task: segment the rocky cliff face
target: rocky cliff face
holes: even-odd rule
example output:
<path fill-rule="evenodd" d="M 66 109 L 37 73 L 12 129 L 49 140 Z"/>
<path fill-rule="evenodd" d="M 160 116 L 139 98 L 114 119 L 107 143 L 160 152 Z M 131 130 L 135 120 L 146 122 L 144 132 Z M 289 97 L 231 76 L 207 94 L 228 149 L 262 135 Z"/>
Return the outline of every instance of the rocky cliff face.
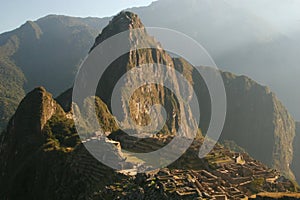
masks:
<path fill-rule="evenodd" d="M 296 177 L 297 182 L 299 183 L 300 181 L 300 122 L 296 122 L 296 133 L 295 138 L 293 142 L 293 153 L 294 151 L 293 157 L 293 161 L 291 166 L 294 173 Z"/>
<path fill-rule="evenodd" d="M 96 39 L 95 43 L 92 49 L 109 37 L 124 31 L 128 30 L 128 43 L 130 46 L 130 51 L 113 62 L 106 70 L 100 80 L 96 95 L 101 98 L 111 111 L 111 97 L 114 88 L 117 82 L 125 73 L 134 68 L 147 64 L 146 68 L 143 72 L 143 76 L 157 76 L 157 84 L 144 85 L 139 88 L 134 88 L 134 93 L 130 99 L 129 106 L 125 106 L 125 100 L 123 97 L 119 99 L 124 115 L 118 118 L 126 129 L 134 129 L 128 119 L 133 119 L 134 123 L 139 126 L 143 126 L 151 124 L 160 124 L 163 120 L 161 116 L 163 112 L 160 108 L 155 111 L 153 121 L 149 117 L 150 108 L 156 104 L 161 104 L 166 108 L 167 118 L 166 124 L 162 131 L 169 134 L 174 134 L 180 124 L 185 131 L 190 127 L 194 127 L 197 129 L 196 125 L 191 119 L 192 112 L 190 108 L 185 109 L 183 103 L 178 100 L 175 94 L 163 86 L 165 80 L 170 81 L 173 88 L 178 91 L 177 94 L 181 93 L 175 70 L 175 65 L 171 56 L 163 50 L 159 43 L 152 37 L 148 35 L 143 25 L 137 15 L 129 12 L 122 12 L 113 18 L 109 24 Z M 140 75 L 133 77 L 126 76 L 126 80 L 123 86 L 129 88 L 141 81 L 143 81 Z M 155 68 L 153 64 L 168 66 L 172 70 L 165 70 L 161 68 Z M 148 47 L 147 49 L 136 49 L 137 46 L 141 46 L 141 43 Z M 127 89 L 122 90 L 122 96 L 127 95 Z M 191 91 L 185 90 L 187 96 L 192 95 Z M 138 29 L 138 31 L 133 31 L 133 29 Z M 158 127 L 153 127 L 153 129 L 158 129 Z M 184 133 L 188 134 L 188 130 Z"/>
<path fill-rule="evenodd" d="M 250 155 L 266 164 L 279 170 L 294 179 L 294 177 L 289 165 L 291 164 L 293 156 L 293 149 L 292 144 L 295 133 L 295 124 L 293 119 L 286 109 L 273 92 L 266 87 L 260 85 L 254 81 L 244 76 L 237 76 L 226 72 L 222 72 L 225 87 L 227 96 L 227 112 L 225 124 L 221 137 L 222 141 L 227 140 L 231 140 L 246 150 Z M 195 85 L 199 98 L 203 100 L 201 102 L 202 121 L 200 125 L 204 132 L 210 119 L 210 104 L 209 93 L 202 80 L 198 75 L 194 75 Z"/>
<path fill-rule="evenodd" d="M 223 76 L 227 94 L 228 108 L 225 125 L 223 132 L 222 139 L 227 139 L 234 140 L 239 145 L 246 149 L 253 157 L 289 175 L 292 176 L 289 166 L 292 160 L 292 156 L 293 154 L 291 145 L 295 134 L 295 126 L 294 121 L 286 109 L 273 93 L 269 89 L 258 84 L 246 77 L 242 76 L 238 77 L 228 73 L 224 73 Z"/>

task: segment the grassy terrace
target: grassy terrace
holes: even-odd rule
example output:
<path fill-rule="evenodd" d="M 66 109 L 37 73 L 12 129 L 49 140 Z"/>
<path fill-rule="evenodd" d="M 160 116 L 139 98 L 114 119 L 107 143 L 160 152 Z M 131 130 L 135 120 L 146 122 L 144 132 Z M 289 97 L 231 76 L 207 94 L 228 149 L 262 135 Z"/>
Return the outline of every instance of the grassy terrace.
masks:
<path fill-rule="evenodd" d="M 252 197 L 256 198 L 255 197 L 257 196 L 262 197 L 277 198 L 282 198 L 289 197 L 300 198 L 300 193 L 291 193 L 281 192 L 277 193 L 263 192 L 264 193 L 260 193 Z"/>
<path fill-rule="evenodd" d="M 219 164 L 226 163 L 234 161 L 229 157 L 228 156 L 218 152 L 214 153 L 212 155 L 212 153 L 208 155 L 207 156 L 206 158 L 209 163 L 215 164 Z"/>

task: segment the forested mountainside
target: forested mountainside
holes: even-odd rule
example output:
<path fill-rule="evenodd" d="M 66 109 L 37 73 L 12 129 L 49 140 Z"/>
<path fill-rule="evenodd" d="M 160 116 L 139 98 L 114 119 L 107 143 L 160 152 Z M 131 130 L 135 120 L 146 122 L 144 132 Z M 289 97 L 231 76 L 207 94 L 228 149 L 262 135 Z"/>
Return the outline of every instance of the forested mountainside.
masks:
<path fill-rule="evenodd" d="M 80 64 L 87 54 L 89 49 L 92 45 L 96 36 L 107 22 L 106 18 L 101 19 L 95 18 L 80 18 L 54 15 L 50 15 L 35 21 L 28 21 L 20 27 L 12 31 L 4 33 L 0 35 L 0 75 L 1 79 L 0 94 L 0 130 L 3 129 L 14 112 L 18 104 L 25 94 L 33 88 L 40 85 L 47 87 L 55 96 L 72 86 L 76 71 Z"/>

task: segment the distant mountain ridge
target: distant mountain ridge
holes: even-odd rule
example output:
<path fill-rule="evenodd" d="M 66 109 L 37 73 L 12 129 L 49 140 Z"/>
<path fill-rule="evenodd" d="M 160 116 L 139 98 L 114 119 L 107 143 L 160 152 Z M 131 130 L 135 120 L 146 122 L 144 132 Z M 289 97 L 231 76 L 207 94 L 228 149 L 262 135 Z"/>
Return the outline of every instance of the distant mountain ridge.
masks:
<path fill-rule="evenodd" d="M 97 18 L 80 18 L 54 15 L 50 15 L 35 21 L 28 21 L 20 27 L 12 31 L 4 33 L 0 35 L 0 74 L 1 78 L 0 95 L 0 130 L 2 130 L 16 109 L 17 105 L 27 92 L 36 86 L 43 85 L 49 89 L 55 95 L 57 95 L 72 85 L 76 70 L 87 54 L 89 49 L 92 45 L 97 34 L 107 22 L 108 18 L 99 19 Z"/>

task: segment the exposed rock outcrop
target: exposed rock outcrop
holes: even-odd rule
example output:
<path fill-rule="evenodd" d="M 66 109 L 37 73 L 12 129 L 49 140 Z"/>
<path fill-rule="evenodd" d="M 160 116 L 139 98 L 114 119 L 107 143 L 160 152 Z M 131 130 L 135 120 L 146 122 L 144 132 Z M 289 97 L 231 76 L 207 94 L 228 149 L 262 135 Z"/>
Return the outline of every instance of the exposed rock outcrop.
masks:
<path fill-rule="evenodd" d="M 152 84 L 144 85 L 138 88 L 133 88 L 134 92 L 130 99 L 129 106 L 124 106 L 126 105 L 124 96 L 128 95 L 129 91 L 125 90 L 137 84 L 140 81 L 144 82 L 140 74 L 133 77 L 126 76 L 125 83 L 121 91 L 122 97 L 118 100 L 120 106 L 123 116 L 116 116 L 118 120 L 122 123 L 124 129 L 134 129 L 129 119 L 133 121 L 137 126 L 154 125 L 152 129 L 160 130 L 160 124 L 164 121 L 162 117 L 163 112 L 161 107 L 154 111 L 152 120 L 149 115 L 151 107 L 157 104 L 163 105 L 166 110 L 167 117 L 166 124 L 163 128 L 163 132 L 169 134 L 174 134 L 180 125 L 182 127 L 184 134 L 189 135 L 192 129 L 197 130 L 197 126 L 192 117 L 192 111 L 189 107 L 185 107 L 183 102 L 179 101 L 175 94 L 168 89 L 164 87 L 164 81 L 168 81 L 173 89 L 179 94 L 184 92 L 187 97 L 192 96 L 192 92 L 186 88 L 180 88 L 178 78 L 175 72 L 176 67 L 172 58 L 160 45 L 154 38 L 148 35 L 138 16 L 129 12 L 122 12 L 114 17 L 109 24 L 96 39 L 95 43 L 92 50 L 99 44 L 109 37 L 124 31 L 128 30 L 128 36 L 125 40 L 125 44 L 129 44 L 130 52 L 121 56 L 112 63 L 105 71 L 99 82 L 96 95 L 101 98 L 111 112 L 111 100 L 114 87 L 122 76 L 131 69 L 147 64 L 143 72 L 143 76 L 153 76 L 157 77 L 156 84 Z M 184 68 L 186 74 L 191 76 L 192 70 L 188 68 Z M 155 67 L 154 64 L 166 66 L 171 70 L 166 70 L 162 67 Z M 140 49 L 141 43 L 148 48 Z M 89 87 L 81 89 L 88 92 Z"/>
<path fill-rule="evenodd" d="M 295 138 L 293 142 L 293 161 L 291 167 L 296 177 L 297 182 L 299 183 L 300 181 L 300 122 L 296 122 L 296 133 Z"/>
<path fill-rule="evenodd" d="M 266 164 L 279 170 L 289 177 L 295 178 L 290 168 L 293 156 L 293 149 L 292 145 L 295 133 L 295 124 L 292 117 L 274 93 L 266 87 L 259 84 L 245 76 L 237 76 L 231 73 L 226 72 L 222 72 L 222 75 L 226 91 L 227 99 L 227 113 L 224 127 L 220 140 L 232 140 L 238 145 L 246 150 L 250 155 Z M 208 91 L 201 77 L 194 74 L 195 88 L 200 99 L 202 121 L 200 125 L 204 133 L 210 120 L 210 100 Z"/>

